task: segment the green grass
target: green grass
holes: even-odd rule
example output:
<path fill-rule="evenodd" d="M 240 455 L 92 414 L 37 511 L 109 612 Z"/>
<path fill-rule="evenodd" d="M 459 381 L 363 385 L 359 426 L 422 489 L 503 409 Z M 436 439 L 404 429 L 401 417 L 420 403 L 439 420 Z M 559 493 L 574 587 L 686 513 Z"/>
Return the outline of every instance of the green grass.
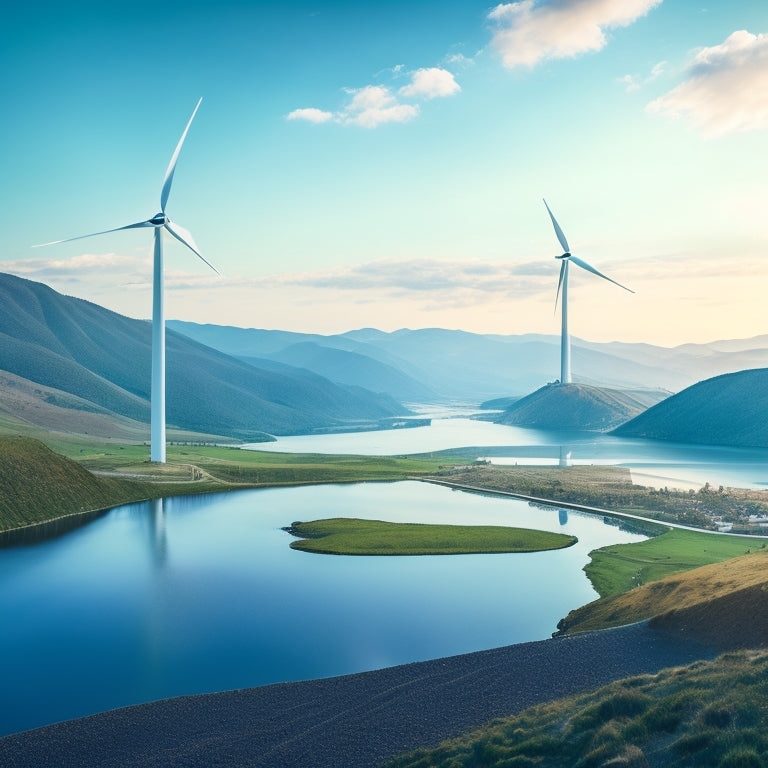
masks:
<path fill-rule="evenodd" d="M 753 537 L 726 536 L 680 529 L 670 529 L 662 535 L 640 542 L 607 546 L 590 553 L 591 561 L 584 569 L 595 589 L 602 598 L 623 593 L 637 586 L 701 566 L 730 559 L 760 548 L 766 543 Z"/>
<path fill-rule="evenodd" d="M 444 465 L 440 460 L 397 457 L 338 456 L 262 452 L 207 445 L 168 447 L 167 464 L 150 463 L 148 446 L 104 441 L 96 438 L 51 433 L 46 436 L 47 445 L 30 437 L 0 437 L 0 532 L 143 499 L 255 487 L 302 484 L 400 480 L 436 472 Z"/>
<path fill-rule="evenodd" d="M 76 463 L 55 453 L 38 441 L 30 438 L 1 438 L 0 443 L 0 531 L 22 527 L 71 515 L 102 509 L 122 503 L 164 494 L 165 486 L 161 484 L 149 484 L 121 479 L 102 478 L 95 476 Z"/>
<path fill-rule="evenodd" d="M 543 531 L 497 526 L 432 525 L 343 518 L 335 518 L 308 522 L 294 522 L 288 531 L 301 539 L 290 543 L 291 548 L 317 553 L 341 555 L 451 555 L 455 554 L 533 552 L 567 547 L 576 543 L 576 537 Z"/>
<path fill-rule="evenodd" d="M 681 768 L 743 768 L 768 765 L 768 651 L 748 651 L 726 654 L 710 662 L 697 662 L 691 665 L 615 682 L 598 690 L 530 708 L 513 717 L 495 720 L 477 731 L 446 742 L 434 749 L 417 751 L 392 762 L 387 768 L 516 768 L 533 765 L 542 768 L 620 766 L 677 766 Z"/>

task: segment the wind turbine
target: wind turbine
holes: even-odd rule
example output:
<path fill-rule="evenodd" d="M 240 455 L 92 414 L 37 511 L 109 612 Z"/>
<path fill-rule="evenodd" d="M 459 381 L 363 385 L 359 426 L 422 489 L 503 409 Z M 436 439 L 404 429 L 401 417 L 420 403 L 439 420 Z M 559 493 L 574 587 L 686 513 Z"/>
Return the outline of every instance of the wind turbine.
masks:
<path fill-rule="evenodd" d="M 562 291 L 561 311 L 562 315 L 561 338 L 561 368 L 560 383 L 571 383 L 571 360 L 570 337 L 568 327 L 568 285 L 569 263 L 573 262 L 580 267 L 632 293 L 635 292 L 605 275 L 584 261 L 572 255 L 566 238 L 545 200 L 543 201 L 551 219 L 558 241 L 564 250 L 563 254 L 554 258 L 562 259 L 558 285 L 555 308 L 559 297 Z"/>
<path fill-rule="evenodd" d="M 160 198 L 160 211 L 148 220 L 104 231 L 42 244 L 46 246 L 118 231 L 137 228 L 154 228 L 152 344 L 151 391 L 151 439 L 150 458 L 152 462 L 166 463 L 165 380 L 165 333 L 164 280 L 162 238 L 163 229 L 193 252 L 215 272 L 220 274 L 201 254 L 190 232 L 170 220 L 165 211 L 179 154 L 193 120 L 201 103 L 202 97 L 197 103 L 172 156 L 164 178 Z"/>

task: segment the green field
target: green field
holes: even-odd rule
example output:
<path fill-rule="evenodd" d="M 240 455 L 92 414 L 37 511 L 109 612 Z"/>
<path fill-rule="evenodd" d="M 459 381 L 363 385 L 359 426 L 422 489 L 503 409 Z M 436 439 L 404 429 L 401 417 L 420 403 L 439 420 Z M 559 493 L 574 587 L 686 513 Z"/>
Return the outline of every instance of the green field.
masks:
<path fill-rule="evenodd" d="M 49 435 L 45 444 L 30 437 L 0 437 L 0 532 L 106 508 L 129 502 L 158 497 L 232 490 L 256 487 L 304 484 L 401 480 L 433 473 L 443 466 L 440 460 L 427 458 L 346 456 L 270 453 L 207 445 L 168 446 L 168 463 L 158 464 L 149 461 L 149 447 L 143 445 L 112 443 L 85 437 Z"/>
<path fill-rule="evenodd" d="M 309 522 L 295 522 L 287 531 L 302 538 L 290 543 L 291 548 L 309 552 L 340 555 L 448 555 L 478 553 L 502 553 L 531 552 L 563 548 L 576 544 L 577 538 L 558 533 L 499 526 L 432 525 L 343 518 L 334 518 Z"/>
<path fill-rule="evenodd" d="M 711 563 L 721 562 L 765 547 L 765 541 L 751 537 L 728 536 L 678 529 L 670 529 L 663 534 L 641 542 L 608 546 L 591 552 L 591 561 L 585 568 L 586 573 L 601 598 L 623 593 L 637 586 Z"/>

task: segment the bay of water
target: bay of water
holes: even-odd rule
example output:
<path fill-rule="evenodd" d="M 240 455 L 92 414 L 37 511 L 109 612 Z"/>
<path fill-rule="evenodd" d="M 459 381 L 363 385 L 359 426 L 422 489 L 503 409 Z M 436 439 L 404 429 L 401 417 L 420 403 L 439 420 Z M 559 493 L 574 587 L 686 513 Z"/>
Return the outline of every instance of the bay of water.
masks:
<path fill-rule="evenodd" d="M 113 708 L 166 697 L 337 675 L 549 637 L 562 616 L 597 597 L 582 571 L 592 548 L 643 539 L 595 516 L 531 506 L 522 501 L 462 492 L 413 481 L 381 484 L 335 485 L 253 490 L 126 505 L 54 539 L 0 550 L 0 658 L 4 659 L 0 699 L 0 733 L 9 733 Z M 289 549 L 290 535 L 281 529 L 295 521 L 335 516 L 362 517 L 395 521 L 514 525 L 577 535 L 579 543 L 567 549 L 544 553 L 421 557 L 340 557 L 309 554 Z"/>
<path fill-rule="evenodd" d="M 496 464 L 557 464 L 562 461 L 571 464 L 613 464 L 630 468 L 635 483 L 655 487 L 698 489 L 707 482 L 715 487 L 768 488 L 768 450 L 680 444 L 670 442 L 618 437 L 594 432 L 550 431 L 519 428 L 459 417 L 445 418 L 445 411 L 427 412 L 422 415 L 435 415 L 430 426 L 368 432 L 280 437 L 275 442 L 250 444 L 251 449 L 296 453 L 300 452 L 334 454 L 399 455 L 436 452 L 444 449 L 477 447 L 475 458 L 486 458 Z"/>

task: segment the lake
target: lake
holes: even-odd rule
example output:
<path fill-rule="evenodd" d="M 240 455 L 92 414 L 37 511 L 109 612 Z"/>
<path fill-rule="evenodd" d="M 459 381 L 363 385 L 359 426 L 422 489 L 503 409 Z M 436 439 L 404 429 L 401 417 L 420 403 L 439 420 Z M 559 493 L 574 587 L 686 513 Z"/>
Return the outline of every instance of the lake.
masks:
<path fill-rule="evenodd" d="M 60 537 L 0 550 L 0 652 L 4 667 L 0 698 L 0 733 L 5 734 L 108 709 L 166 697 L 344 674 L 549 637 L 569 610 L 597 598 L 582 571 L 591 549 L 611 543 L 636 541 L 644 538 L 594 516 L 410 481 L 394 483 L 316 486 L 250 490 L 122 506 Z M 511 525 L 557 531 L 578 536 L 579 543 L 567 549 L 541 553 L 420 557 L 340 557 L 309 554 L 289 549 L 290 535 L 280 529 L 296 521 L 333 516 L 351 516 L 397 521 Z"/>
<path fill-rule="evenodd" d="M 714 486 L 761 488 L 768 486 L 768 450 L 682 444 L 620 437 L 593 432 L 547 431 L 500 425 L 468 418 L 471 409 L 423 409 L 419 416 L 432 416 L 431 426 L 367 432 L 280 437 L 275 442 L 250 444 L 254 450 L 335 454 L 396 455 L 434 452 L 450 448 L 489 447 L 489 451 L 477 450 L 477 458 L 486 458 L 494 463 L 554 465 L 563 461 L 572 464 L 612 464 L 629 467 L 635 483 L 656 487 L 698 489 L 707 482 Z"/>

